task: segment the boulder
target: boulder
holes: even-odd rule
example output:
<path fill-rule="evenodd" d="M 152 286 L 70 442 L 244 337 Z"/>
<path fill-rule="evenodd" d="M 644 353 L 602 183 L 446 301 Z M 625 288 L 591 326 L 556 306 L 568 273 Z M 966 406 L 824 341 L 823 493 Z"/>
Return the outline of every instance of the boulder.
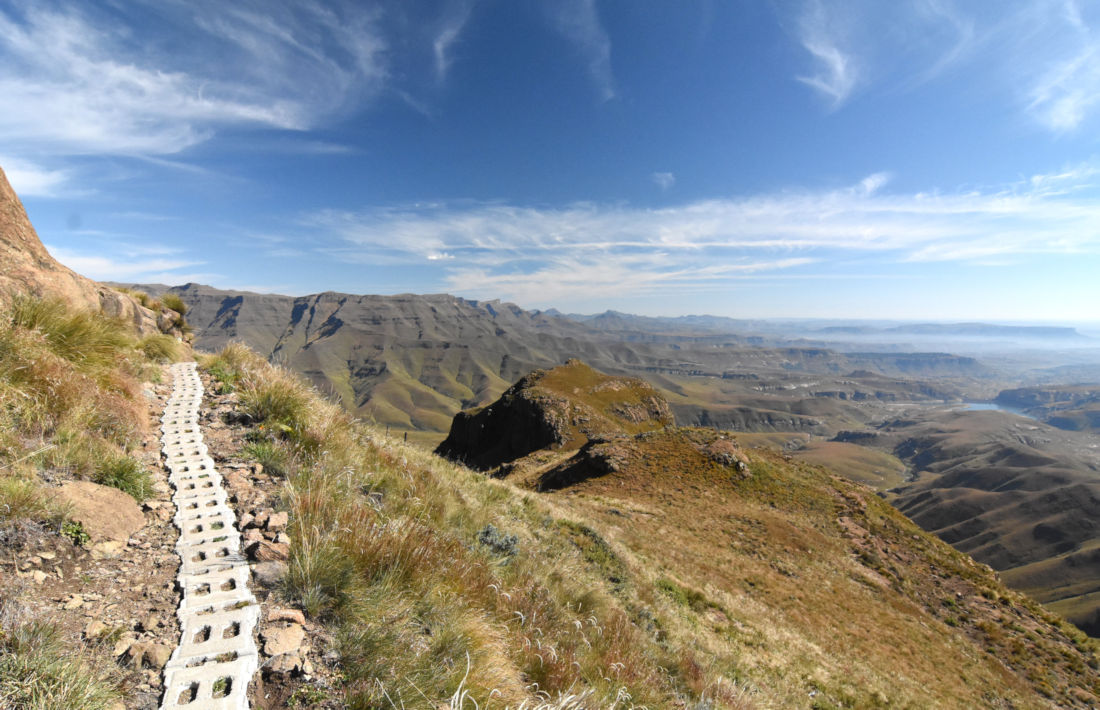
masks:
<path fill-rule="evenodd" d="M 289 676 L 298 673 L 303 667 L 303 663 L 299 653 L 284 653 L 270 659 L 264 666 L 265 674 L 272 675 Z"/>
<path fill-rule="evenodd" d="M 279 585 L 285 577 L 288 571 L 288 567 L 286 563 L 277 561 L 271 561 L 252 565 L 252 573 L 256 581 L 260 586 L 267 587 L 273 587 Z"/>
<path fill-rule="evenodd" d="M 124 544 L 130 537 L 144 526 L 145 518 L 139 505 L 131 496 L 118 489 L 86 481 L 74 481 L 63 484 L 58 490 L 58 498 L 72 507 L 71 519 L 81 525 L 93 543 L 112 541 Z"/>
<path fill-rule="evenodd" d="M 42 297 L 60 298 L 75 308 L 93 311 L 99 311 L 133 325 L 142 334 L 158 332 L 156 314 L 141 305 L 132 297 L 79 275 L 55 260 L 44 247 L 29 219 L 23 205 L 0 169 L 0 265 L 0 310 L 15 293 L 28 293 Z"/>
<path fill-rule="evenodd" d="M 304 615 L 302 611 L 297 609 L 273 608 L 269 610 L 267 617 L 271 622 L 286 621 L 304 625 L 305 621 Z"/>
<path fill-rule="evenodd" d="M 285 561 L 289 559 L 290 550 L 289 545 L 281 543 L 271 542 L 264 540 L 260 540 L 249 544 L 246 549 L 246 553 L 250 559 L 260 562 L 281 561 Z"/>
<path fill-rule="evenodd" d="M 297 653 L 300 648 L 305 637 L 305 632 L 303 626 L 296 624 L 291 624 L 285 627 L 265 629 L 260 635 L 263 642 L 263 652 L 269 656 L 278 656 L 282 654 Z"/>

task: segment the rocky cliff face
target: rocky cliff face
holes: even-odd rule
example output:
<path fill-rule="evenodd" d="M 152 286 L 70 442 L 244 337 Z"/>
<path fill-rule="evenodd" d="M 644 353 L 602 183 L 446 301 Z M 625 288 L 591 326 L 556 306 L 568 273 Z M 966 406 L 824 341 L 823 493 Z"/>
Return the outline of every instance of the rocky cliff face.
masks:
<path fill-rule="evenodd" d="M 14 294 L 21 293 L 58 297 L 78 308 L 98 310 L 131 323 L 143 334 L 158 332 L 157 314 L 137 303 L 133 298 L 77 274 L 55 260 L 44 247 L 31 223 L 19 198 L 0 168 L 0 306 L 6 304 Z"/>
<path fill-rule="evenodd" d="M 474 468 L 488 470 L 548 447 L 571 450 L 579 448 L 589 441 L 650 431 L 672 425 L 673 419 L 668 403 L 647 383 L 637 378 L 608 376 L 577 360 L 571 360 L 562 366 L 548 370 L 538 370 L 520 379 L 495 402 L 483 408 L 461 412 L 455 417 L 448 438 L 437 448 L 437 453 L 463 461 Z"/>

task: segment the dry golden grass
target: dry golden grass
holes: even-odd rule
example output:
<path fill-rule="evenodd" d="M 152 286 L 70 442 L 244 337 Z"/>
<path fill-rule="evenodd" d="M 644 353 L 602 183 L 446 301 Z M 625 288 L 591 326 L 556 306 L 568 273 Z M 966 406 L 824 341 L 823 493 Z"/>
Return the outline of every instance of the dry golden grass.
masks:
<path fill-rule="evenodd" d="M 149 471 L 128 453 L 139 440 L 147 421 L 145 404 L 140 395 L 140 380 L 160 372 L 149 356 L 159 359 L 164 355 L 164 342 L 149 339 L 140 345 L 127 325 L 99 314 L 72 310 L 60 301 L 16 295 L 11 308 L 0 321 L 0 549 L 6 556 L 39 537 L 62 534 L 67 510 L 57 504 L 55 495 L 44 479 L 86 478 L 120 488 L 141 501 L 149 487 Z M 48 619 L 35 616 L 19 604 L 18 582 L 7 578 L 0 606 L 0 707 L 105 709 L 113 707 L 120 698 L 118 669 L 103 649 L 72 645 Z"/>
<path fill-rule="evenodd" d="M 1004 589 L 991 572 L 920 531 L 867 489 L 771 452 L 745 453 L 751 474 L 737 471 L 713 431 L 670 430 L 609 442 L 624 465 L 550 495 L 535 494 L 454 465 L 355 421 L 293 377 L 243 352 L 223 352 L 206 363 L 265 418 L 260 435 L 285 447 L 291 459 L 284 499 L 291 516 L 292 551 L 287 591 L 331 630 L 346 674 L 340 698 L 349 708 L 705 707 L 709 708 L 836 707 L 975 707 L 1009 703 L 1022 708 L 1064 703 L 1100 694 L 1095 678 L 1096 650 L 1021 597 Z M 1024 641 L 1031 657 L 1012 653 Z M 1009 628 L 1009 616 L 1025 631 Z"/>

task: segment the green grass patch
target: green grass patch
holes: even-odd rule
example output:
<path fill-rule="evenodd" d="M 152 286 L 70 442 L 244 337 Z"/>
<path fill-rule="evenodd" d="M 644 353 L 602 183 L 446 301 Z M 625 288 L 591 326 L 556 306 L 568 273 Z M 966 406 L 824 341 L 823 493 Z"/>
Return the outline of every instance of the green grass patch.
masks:
<path fill-rule="evenodd" d="M 260 440 L 247 443 L 241 451 L 244 456 L 262 465 L 265 472 L 284 478 L 290 470 L 292 458 L 286 447 L 282 443 L 266 440 Z"/>
<path fill-rule="evenodd" d="M 188 312 L 188 308 L 179 295 L 172 293 L 166 293 L 161 296 L 161 304 L 165 307 L 176 312 L 181 316 L 185 316 Z"/>

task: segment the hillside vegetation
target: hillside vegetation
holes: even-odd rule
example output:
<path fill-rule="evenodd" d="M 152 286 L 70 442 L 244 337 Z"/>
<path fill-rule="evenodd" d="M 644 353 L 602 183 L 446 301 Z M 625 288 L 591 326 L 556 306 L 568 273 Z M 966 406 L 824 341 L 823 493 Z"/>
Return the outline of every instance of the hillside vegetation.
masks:
<path fill-rule="evenodd" d="M 355 420 L 288 373 L 234 344 L 204 362 L 224 389 L 233 388 L 253 423 L 252 442 L 280 452 L 293 543 L 285 593 L 330 629 L 344 679 L 325 701 L 333 707 L 689 707 L 697 708 L 840 707 L 1090 707 L 1100 695 L 1097 648 L 1085 635 L 1025 597 L 1004 587 L 993 572 L 920 530 L 867 488 L 773 453 L 746 449 L 714 431 L 667 427 L 634 433 L 624 417 L 619 428 L 556 450 L 532 463 L 544 494 L 490 478 L 401 443 Z M 581 394 L 630 386 L 577 366 L 545 376 L 563 393 L 572 375 L 582 375 Z M 581 399 L 573 414 L 592 406 Z"/>
<path fill-rule="evenodd" d="M 46 538 L 68 538 L 76 545 L 87 539 L 79 523 L 69 520 L 70 509 L 60 503 L 54 486 L 70 479 L 85 479 L 123 490 L 139 501 L 149 494 L 150 477 L 143 463 L 132 455 L 148 421 L 139 383 L 160 373 L 155 363 L 177 358 L 182 347 L 173 336 L 158 334 L 137 338 L 130 323 L 97 313 L 74 309 L 61 300 L 14 295 L 0 323 L 0 554 L 9 559 Z M 109 708 L 119 699 L 123 677 L 102 645 L 77 646 L 43 610 L 30 605 L 24 579 L 8 577 L 0 581 L 0 707 L 53 708 Z"/>

